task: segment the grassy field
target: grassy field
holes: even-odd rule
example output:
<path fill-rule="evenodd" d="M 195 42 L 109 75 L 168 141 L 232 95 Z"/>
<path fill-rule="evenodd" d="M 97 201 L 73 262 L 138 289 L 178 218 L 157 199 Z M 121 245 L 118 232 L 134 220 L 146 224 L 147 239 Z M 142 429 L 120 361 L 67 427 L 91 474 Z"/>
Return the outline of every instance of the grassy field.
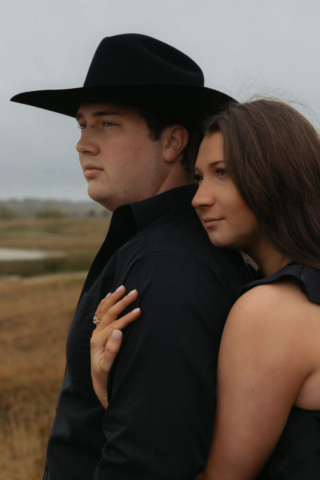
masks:
<path fill-rule="evenodd" d="M 60 272 L 88 270 L 94 257 L 102 243 L 108 229 L 110 220 L 102 218 L 82 219 L 66 219 L 17 219 L 0 221 L 0 248 L 15 248 L 51 251 L 62 251 L 67 253 L 67 257 L 57 258 L 50 258 L 36 261 L 0 262 L 0 275 L 18 275 L 29 276 Z"/>
<path fill-rule="evenodd" d="M 0 480 L 34 480 L 42 478 L 46 444 L 54 416 L 56 403 L 65 366 L 65 347 L 67 331 L 72 319 L 75 306 L 79 296 L 85 275 L 68 275 L 58 275 L 56 280 L 45 281 L 39 278 L 39 282 L 35 282 L 35 278 L 0 285 L 1 316 L 0 320 L 1 336 L 0 397 L 0 452 Z"/>
<path fill-rule="evenodd" d="M 83 251 L 89 241 L 98 242 L 104 238 L 109 225 L 109 219 L 100 218 L 78 219 L 62 218 L 64 219 L 24 219 L 0 220 L 0 246 L 2 247 L 43 249 L 56 250 L 56 244 L 60 245 L 59 249 L 63 247 L 69 250 L 72 248 L 71 239 L 78 239 L 75 246 L 78 251 Z"/>
<path fill-rule="evenodd" d="M 42 478 L 48 436 L 50 432 L 54 416 L 56 403 L 65 367 L 65 351 L 66 337 L 86 274 L 85 272 L 68 273 L 29 278 L 37 271 L 35 262 L 29 262 L 28 278 L 23 278 L 10 282 L 0 283 L 0 345 L 1 351 L 0 374 L 0 480 L 36 480 Z M 0 247 L 28 248 L 46 250 L 60 250 L 93 257 L 101 244 L 108 228 L 108 221 L 104 219 L 68 220 L 19 220 L 0 222 Z M 24 273 L 16 266 L 16 273 L 20 275 Z"/>

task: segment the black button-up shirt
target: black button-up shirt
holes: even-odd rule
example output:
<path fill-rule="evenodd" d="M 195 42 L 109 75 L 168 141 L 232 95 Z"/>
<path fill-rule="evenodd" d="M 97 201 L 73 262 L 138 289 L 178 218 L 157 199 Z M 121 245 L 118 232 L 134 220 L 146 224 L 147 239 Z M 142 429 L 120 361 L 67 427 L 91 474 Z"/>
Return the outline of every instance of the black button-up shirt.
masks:
<path fill-rule="evenodd" d="M 187 186 L 177 188 L 143 201 L 118 208 L 114 213 L 108 234 L 90 270 L 71 325 L 67 343 L 67 364 L 58 404 L 56 416 L 48 446 L 48 470 L 44 477 L 53 480 L 145 480 L 192 480 L 205 466 L 211 439 L 215 401 L 216 370 L 219 344 L 225 320 L 243 285 L 251 280 L 251 274 L 239 252 L 214 248 L 191 205 L 195 187 Z M 121 349 L 112 367 L 108 382 L 109 407 L 105 411 L 94 394 L 90 372 L 90 338 L 94 327 L 92 319 L 101 298 L 123 284 L 130 290 L 136 288 L 139 293 L 138 300 L 129 309 L 140 307 L 142 312 L 140 318 L 125 328 Z"/>

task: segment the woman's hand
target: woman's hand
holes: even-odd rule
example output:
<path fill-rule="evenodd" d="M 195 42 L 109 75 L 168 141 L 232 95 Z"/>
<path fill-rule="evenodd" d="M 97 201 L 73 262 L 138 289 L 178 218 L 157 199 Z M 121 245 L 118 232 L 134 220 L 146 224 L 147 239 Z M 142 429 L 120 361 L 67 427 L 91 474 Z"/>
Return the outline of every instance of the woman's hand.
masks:
<path fill-rule="evenodd" d="M 90 344 L 91 350 L 91 373 L 94 390 L 100 401 L 106 409 L 108 405 L 107 388 L 107 383 L 108 375 L 114 360 L 120 348 L 122 340 L 122 334 L 121 330 L 139 317 L 141 312 L 139 308 L 135 309 L 119 319 L 118 317 L 130 304 L 136 300 L 138 293 L 135 289 L 124 297 L 125 287 L 121 285 L 114 293 L 110 294 L 102 300 L 95 314 L 97 319 L 96 328 L 93 332 Z"/>

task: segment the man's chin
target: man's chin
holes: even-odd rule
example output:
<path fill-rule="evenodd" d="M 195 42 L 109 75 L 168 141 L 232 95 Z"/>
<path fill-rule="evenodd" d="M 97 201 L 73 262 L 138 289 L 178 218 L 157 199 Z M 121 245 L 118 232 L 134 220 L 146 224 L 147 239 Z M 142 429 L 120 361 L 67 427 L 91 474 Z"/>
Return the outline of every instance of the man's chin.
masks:
<path fill-rule="evenodd" d="M 110 199 L 106 198 L 105 191 L 101 191 L 101 189 L 97 188 L 97 186 L 92 184 L 92 182 L 91 181 L 88 185 L 87 192 L 89 197 L 94 201 L 100 204 L 107 209 L 113 212 L 112 208 L 111 210 L 112 206 L 110 203 Z"/>

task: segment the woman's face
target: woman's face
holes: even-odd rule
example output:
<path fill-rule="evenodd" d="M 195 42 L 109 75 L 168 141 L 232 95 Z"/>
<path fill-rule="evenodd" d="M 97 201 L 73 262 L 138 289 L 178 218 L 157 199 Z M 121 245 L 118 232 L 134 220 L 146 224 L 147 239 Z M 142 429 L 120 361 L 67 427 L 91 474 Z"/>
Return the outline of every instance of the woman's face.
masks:
<path fill-rule="evenodd" d="M 198 185 L 198 189 L 192 203 L 209 237 L 212 244 L 218 247 L 223 247 L 239 249 L 240 248 L 248 252 L 252 251 L 262 237 L 261 228 L 254 213 L 240 195 L 228 171 L 227 165 L 224 160 L 223 139 L 221 132 L 216 132 L 205 137 L 201 144 L 195 167 L 195 175 Z"/>

